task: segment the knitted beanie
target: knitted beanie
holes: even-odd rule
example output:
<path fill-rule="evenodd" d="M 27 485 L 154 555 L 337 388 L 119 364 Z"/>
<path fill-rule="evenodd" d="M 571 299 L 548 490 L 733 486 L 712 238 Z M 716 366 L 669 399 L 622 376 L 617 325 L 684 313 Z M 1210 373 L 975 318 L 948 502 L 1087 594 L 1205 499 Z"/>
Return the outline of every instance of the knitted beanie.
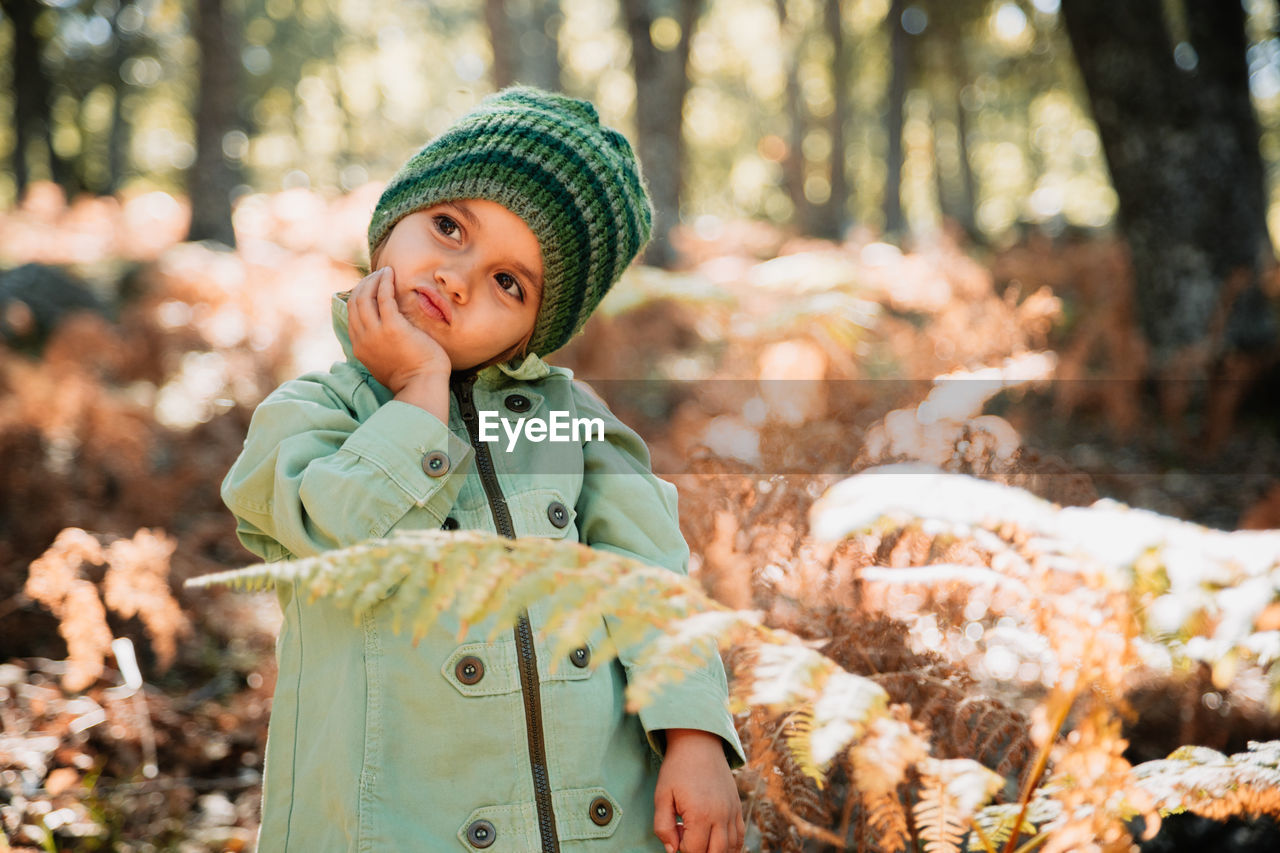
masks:
<path fill-rule="evenodd" d="M 653 213 L 638 161 L 624 135 L 601 125 L 592 103 L 530 87 L 511 87 L 490 96 L 411 157 L 390 180 L 374 211 L 368 233 L 371 255 L 402 217 L 444 201 L 474 198 L 497 202 L 519 216 L 537 237 L 543 260 L 543 294 L 527 351 L 544 356 L 564 345 L 579 329 L 649 238 Z"/>

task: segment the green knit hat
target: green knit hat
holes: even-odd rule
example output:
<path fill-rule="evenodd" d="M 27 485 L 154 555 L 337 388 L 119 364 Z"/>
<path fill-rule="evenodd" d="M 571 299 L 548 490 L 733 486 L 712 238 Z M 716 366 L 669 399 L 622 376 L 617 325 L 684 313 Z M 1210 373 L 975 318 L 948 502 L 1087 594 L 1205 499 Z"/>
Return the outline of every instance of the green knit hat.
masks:
<path fill-rule="evenodd" d="M 400 218 L 443 201 L 473 198 L 497 202 L 521 217 L 537 237 L 543 260 L 543 295 L 527 351 L 545 356 L 569 342 L 649 238 L 653 212 L 637 158 L 623 134 L 602 126 L 592 103 L 530 87 L 511 87 L 490 96 L 411 157 L 390 180 L 374 211 L 368 233 L 371 255 Z"/>

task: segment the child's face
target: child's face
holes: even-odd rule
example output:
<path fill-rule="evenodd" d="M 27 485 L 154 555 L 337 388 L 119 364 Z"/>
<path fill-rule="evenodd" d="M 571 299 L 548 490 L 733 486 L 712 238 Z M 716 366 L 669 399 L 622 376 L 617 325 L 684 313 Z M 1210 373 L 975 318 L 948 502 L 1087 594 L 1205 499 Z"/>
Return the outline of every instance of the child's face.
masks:
<path fill-rule="evenodd" d="M 537 238 L 520 217 L 501 205 L 487 200 L 469 199 L 441 203 L 404 217 L 396 224 L 373 257 L 373 268 L 392 267 L 397 306 L 410 323 L 430 335 L 448 354 L 454 371 L 511 358 L 530 339 L 542 293 L 542 257 Z"/>

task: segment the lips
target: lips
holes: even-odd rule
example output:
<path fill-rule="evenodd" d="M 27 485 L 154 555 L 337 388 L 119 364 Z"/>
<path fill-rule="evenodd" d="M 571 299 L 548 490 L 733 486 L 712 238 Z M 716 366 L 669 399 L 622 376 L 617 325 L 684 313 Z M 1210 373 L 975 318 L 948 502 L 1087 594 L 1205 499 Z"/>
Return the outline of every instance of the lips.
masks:
<path fill-rule="evenodd" d="M 444 300 L 436 293 L 428 289 L 419 289 L 415 291 L 424 313 L 428 316 L 448 324 L 451 320 L 450 312 Z"/>

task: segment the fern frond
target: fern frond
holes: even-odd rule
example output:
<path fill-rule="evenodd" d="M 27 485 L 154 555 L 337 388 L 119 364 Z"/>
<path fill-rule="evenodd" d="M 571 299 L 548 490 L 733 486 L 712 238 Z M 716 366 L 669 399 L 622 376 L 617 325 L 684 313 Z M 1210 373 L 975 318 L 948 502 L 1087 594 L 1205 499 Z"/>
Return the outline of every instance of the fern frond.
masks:
<path fill-rule="evenodd" d="M 864 734 L 867 725 L 887 712 L 887 693 L 871 680 L 851 674 L 792 635 L 761 626 L 759 613 L 731 610 L 711 600 L 693 579 L 619 555 L 574 543 L 538 538 L 509 539 L 477 531 L 412 531 L 295 561 L 266 564 L 192 579 L 188 586 L 230 585 L 244 589 L 261 589 L 280 583 L 293 584 L 298 595 L 329 600 L 335 607 L 350 609 L 355 620 L 374 607 L 386 607 L 396 631 L 408 627 L 417 641 L 447 612 L 461 624 L 461 633 L 484 623 L 494 635 L 514 624 L 522 610 L 547 601 L 549 614 L 538 630 L 541 637 L 553 636 L 553 657 L 559 659 L 590 638 L 595 644 L 594 664 L 611 658 L 624 648 L 634 652 L 627 690 L 628 708 L 633 711 L 649 703 L 664 687 L 701 668 L 718 647 L 741 643 L 755 647 L 756 664 L 734 702 L 781 709 L 803 704 L 812 709 L 811 720 L 786 743 L 811 775 Z M 605 616 L 611 616 L 607 638 L 599 630 Z"/>
<path fill-rule="evenodd" d="M 889 793 L 864 796 L 867 823 L 873 832 L 875 846 L 886 853 L 901 853 L 906 850 L 909 839 L 908 819 L 902 803 L 897 796 Z"/>
<path fill-rule="evenodd" d="M 856 788 L 871 800 L 894 795 L 898 785 L 905 779 L 907 769 L 928 757 L 928 745 L 913 731 L 908 723 L 888 716 L 875 718 L 869 725 L 865 735 L 848 751 Z"/>
<path fill-rule="evenodd" d="M 973 823 L 981 837 L 971 837 L 967 846 L 970 853 L 990 848 L 998 848 L 1005 844 L 1012 834 L 1021 810 L 1019 803 L 986 806 L 974 815 Z M 1034 836 L 1037 831 L 1035 823 L 1030 819 L 1024 817 L 1022 825 L 1019 829 L 1019 835 L 1027 837 Z"/>
<path fill-rule="evenodd" d="M 814 715 L 813 708 L 809 706 L 802 706 L 791 713 L 784 724 L 783 735 L 787 747 L 801 773 L 813 781 L 819 790 L 824 789 L 827 767 L 818 763 L 814 758 L 812 737 L 814 724 Z"/>
<path fill-rule="evenodd" d="M 638 648 L 627 689 L 628 710 L 634 710 L 650 701 L 665 685 L 682 679 L 690 669 L 697 669 L 718 645 L 725 646 L 744 641 L 759 642 L 774 633 L 759 625 L 757 613 L 727 610 L 705 598 L 707 609 L 703 612 L 696 612 L 692 599 L 682 599 L 665 603 L 679 614 L 674 621 L 657 630 L 658 625 L 621 624 L 612 633 L 612 642 L 621 648 L 632 644 Z M 662 608 L 658 603 L 639 605 L 652 614 L 662 614 Z M 643 628 L 641 632 L 632 633 L 638 626 Z"/>
<path fill-rule="evenodd" d="M 966 830 L 966 823 L 960 818 L 959 811 L 950 798 L 946 785 L 936 777 L 925 776 L 920 796 L 913 809 L 913 813 L 918 836 L 922 842 L 925 853 L 959 853 L 962 839 Z"/>
<path fill-rule="evenodd" d="M 959 853 L 960 845 L 974 815 L 1003 784 L 1004 778 L 971 759 L 955 759 L 943 760 L 927 758 L 917 764 L 922 780 L 921 795 L 913 809 L 917 832 L 924 846 L 925 853 Z"/>
<path fill-rule="evenodd" d="M 849 673 L 827 657 L 801 644 L 785 632 L 769 632 L 779 641 L 762 643 L 756 650 L 752 682 L 746 695 L 746 704 L 777 708 L 793 708 L 800 706 L 812 709 L 812 722 L 808 732 L 808 751 L 803 754 L 805 760 L 822 767 L 851 742 L 860 739 L 870 722 L 887 714 L 888 696 L 884 689 L 869 679 Z"/>
<path fill-rule="evenodd" d="M 1150 795 L 1162 815 L 1188 811 L 1217 821 L 1237 816 L 1280 816 L 1280 741 L 1250 742 L 1248 752 L 1227 756 L 1206 747 L 1186 746 L 1174 751 L 1168 758 L 1139 764 L 1132 769 L 1131 776 L 1135 784 Z"/>

